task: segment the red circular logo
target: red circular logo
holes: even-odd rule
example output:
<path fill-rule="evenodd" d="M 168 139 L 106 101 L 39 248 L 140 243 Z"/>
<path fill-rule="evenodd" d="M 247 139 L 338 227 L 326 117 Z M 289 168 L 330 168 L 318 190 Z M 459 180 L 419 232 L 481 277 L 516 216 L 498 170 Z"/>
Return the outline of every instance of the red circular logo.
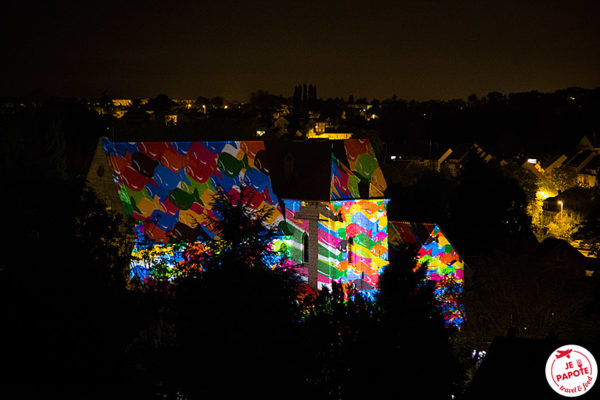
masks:
<path fill-rule="evenodd" d="M 595 382 L 598 374 L 596 361 L 591 353 L 583 347 L 575 345 L 565 345 L 555 350 L 549 358 L 546 364 L 546 375 L 549 385 L 558 393 L 564 396 L 570 397 L 574 397 L 582 395 L 588 392 Z"/>

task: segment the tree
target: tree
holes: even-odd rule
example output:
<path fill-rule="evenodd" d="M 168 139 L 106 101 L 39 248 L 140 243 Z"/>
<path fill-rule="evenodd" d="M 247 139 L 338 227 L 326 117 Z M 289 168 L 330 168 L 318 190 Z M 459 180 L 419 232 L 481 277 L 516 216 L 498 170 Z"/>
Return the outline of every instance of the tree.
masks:
<path fill-rule="evenodd" d="M 211 97 L 210 102 L 211 106 L 218 108 L 223 107 L 223 106 L 225 103 L 225 101 L 223 97 L 221 96 L 216 96 L 212 98 Z"/>
<path fill-rule="evenodd" d="M 551 237 L 562 239 L 570 242 L 574 239 L 574 234 L 579 231 L 581 224 L 581 218 L 577 214 L 573 214 L 568 212 L 559 213 L 552 218 L 549 222 L 546 222 L 546 234 Z"/>
<path fill-rule="evenodd" d="M 200 107 L 209 105 L 210 103 L 210 99 L 206 97 L 202 96 L 198 96 L 196 100 L 196 105 Z"/>
<path fill-rule="evenodd" d="M 210 271 L 221 270 L 228 267 L 235 268 L 245 267 L 251 269 L 269 269 L 274 263 L 277 255 L 269 250 L 270 244 L 278 233 L 278 227 L 270 225 L 267 221 L 272 217 L 273 209 L 264 207 L 255 210 L 251 205 L 257 193 L 244 185 L 239 192 L 232 192 L 227 194 L 219 190 L 214 197 L 211 207 L 213 217 L 208 217 L 205 222 L 208 229 L 217 236 L 212 240 L 202 231 L 204 237 L 203 244 L 206 250 L 188 254 L 188 264 L 202 266 L 201 269 L 191 268 L 190 273 L 195 275 Z"/>
<path fill-rule="evenodd" d="M 511 246 L 518 239 L 522 238 L 530 229 L 530 217 L 526 214 L 527 203 L 525 193 L 516 180 L 507 176 L 497 167 L 478 159 L 474 159 L 467 162 L 461 173 L 451 216 L 453 233 L 462 248 L 482 250 L 505 245 Z"/>
<path fill-rule="evenodd" d="M 597 258 L 600 257 L 600 206 L 596 201 L 596 204 L 578 227 L 577 231 L 573 235 L 573 239 L 582 241 L 589 250 L 592 255 Z"/>
<path fill-rule="evenodd" d="M 35 180 L 14 171 L 9 175 L 2 175 L 3 181 L 19 201 L 3 197 L 3 208 L 13 210 L 3 216 L 3 223 L 11 227 L 11 235 L 4 238 L 4 252 L 0 270 L 0 317 L 3 328 L 0 337 L 3 343 L 10 343 L 3 353 L 3 361 L 10 367 L 0 391 L 8 397 L 20 392 L 25 398 L 40 395 L 64 398 L 104 398 L 118 390 L 127 390 L 129 371 L 125 368 L 127 360 L 126 348 L 135 332 L 133 299 L 125 290 L 124 271 L 127 261 L 121 244 L 127 242 L 120 229 L 120 219 L 109 212 L 90 190 L 82 190 L 81 185 L 53 178 Z M 36 185 L 23 185 L 23 182 L 36 182 Z"/>
<path fill-rule="evenodd" d="M 174 361 L 181 384 L 190 399 L 199 398 L 204 395 L 254 393 L 264 395 L 277 392 L 284 394 L 300 383 L 291 384 L 301 374 L 292 372 L 297 358 L 293 339 L 296 325 L 300 317 L 299 290 L 298 281 L 291 271 L 283 268 L 271 268 L 271 263 L 276 255 L 268 250 L 276 230 L 266 224 L 271 211 L 251 208 L 253 193 L 244 187 L 239 194 L 227 194 L 220 192 L 215 196 L 212 211 L 216 217 L 209 222 L 211 229 L 218 234 L 218 238 L 204 241 L 202 250 L 189 253 L 185 272 L 176 281 L 175 308 L 175 322 L 177 329 L 177 357 Z"/>
<path fill-rule="evenodd" d="M 460 392 L 463 379 L 462 369 L 455 360 L 453 352 L 451 338 L 459 333 L 452 328 L 445 325 L 441 311 L 439 300 L 434 296 L 434 283 L 424 279 L 427 266 L 423 265 L 416 270 L 415 249 L 405 248 L 391 248 L 391 262 L 380 277 L 379 286 L 380 293 L 376 300 L 381 313 L 378 321 L 381 331 L 379 335 L 377 361 L 381 365 L 389 365 L 383 371 L 380 377 L 380 389 L 382 394 L 389 393 L 402 382 L 401 386 L 418 397 L 427 398 L 448 398 Z M 431 385 L 431 376 L 437 376 L 435 385 Z M 429 370 L 426 376 L 418 371 Z"/>
<path fill-rule="evenodd" d="M 576 186 L 577 184 L 577 175 L 575 169 L 567 167 L 559 167 L 561 168 L 556 168 L 551 171 L 548 177 L 545 181 L 544 184 L 548 189 L 549 192 L 563 192 Z"/>
<path fill-rule="evenodd" d="M 146 105 L 146 108 L 160 114 L 165 114 L 170 112 L 172 108 L 177 104 L 169 98 L 166 94 L 159 94 L 154 98 L 150 99 Z"/>
<path fill-rule="evenodd" d="M 393 250 L 391 262 L 380 277 L 379 286 L 380 292 L 375 302 L 367 301 L 351 288 L 333 283 L 331 291 L 322 290 L 311 305 L 310 312 L 303 318 L 302 331 L 302 341 L 305 345 L 303 362 L 306 373 L 305 395 L 317 398 L 353 399 L 366 398 L 388 398 L 396 396 L 400 389 L 404 395 L 422 398 L 449 398 L 451 394 L 458 394 L 463 377 L 458 366 L 454 361 L 450 339 L 453 329 L 445 326 L 437 301 L 433 294 L 433 286 L 424 280 L 424 268 L 414 271 L 416 253 L 409 249 Z M 432 375 L 436 377 L 435 385 L 430 384 Z"/>
<path fill-rule="evenodd" d="M 385 366 L 379 363 L 379 354 L 374 353 L 378 338 L 378 320 L 374 304 L 365 300 L 350 288 L 345 288 L 339 284 L 333 283 L 331 291 L 322 289 L 312 303 L 300 326 L 301 331 L 300 342 L 303 346 L 303 357 L 299 360 L 304 380 L 301 390 L 302 397 L 341 399 L 363 398 L 367 395 L 377 396 L 381 371 Z"/>
<path fill-rule="evenodd" d="M 107 113 L 111 113 L 114 109 L 114 105 L 106 90 L 104 90 L 100 95 L 97 101 L 100 107 L 102 107 Z"/>

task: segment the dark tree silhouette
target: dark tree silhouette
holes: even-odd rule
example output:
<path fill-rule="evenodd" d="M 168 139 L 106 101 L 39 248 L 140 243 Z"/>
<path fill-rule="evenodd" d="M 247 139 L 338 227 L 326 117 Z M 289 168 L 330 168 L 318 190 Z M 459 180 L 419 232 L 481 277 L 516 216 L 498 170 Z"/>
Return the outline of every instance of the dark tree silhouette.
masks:
<path fill-rule="evenodd" d="M 530 219 L 526 213 L 527 200 L 524 192 L 516 180 L 506 176 L 500 169 L 477 159 L 473 159 L 467 163 L 461 172 L 456 194 L 453 203 L 451 219 L 452 236 L 456 238 L 457 246 L 469 251 L 473 249 L 477 251 L 495 249 L 505 246 L 512 246 L 523 237 L 528 237 L 530 226 Z"/>
<path fill-rule="evenodd" d="M 14 197 L 2 197 L 2 208 L 13 210 L 3 216 L 3 223 L 10 227 L 12 233 L 3 239 L 3 259 L 0 264 L 0 315 L 2 326 L 0 338 L 4 344 L 3 361 L 9 368 L 3 378 L 2 397 L 10 398 L 16 393 L 23 397 L 47 396 L 65 398 L 106 398 L 110 393 L 127 392 L 128 378 L 126 348 L 135 331 L 133 298 L 125 290 L 124 271 L 126 264 L 126 238 L 119 232 L 120 221 L 106 210 L 90 191 L 81 189 L 80 185 L 55 179 L 37 180 L 35 185 L 23 185 L 23 182 L 34 182 L 15 172 L 9 176 L 3 175 L 3 183 L 12 189 Z"/>
<path fill-rule="evenodd" d="M 450 398 L 452 394 L 459 395 L 464 378 L 462 368 L 455 360 L 452 347 L 452 338 L 460 333 L 445 325 L 438 300 L 433 295 L 434 286 L 432 282 L 424 280 L 426 265 L 421 266 L 418 270 L 414 270 L 416 252 L 410 248 L 392 248 L 391 263 L 381 275 L 379 285 L 380 292 L 377 301 L 380 311 L 380 324 L 381 330 L 378 349 L 377 360 L 378 365 L 389 365 L 382 372 L 380 379 L 380 393 L 384 398 L 393 392 L 395 387 L 401 386 L 404 394 L 413 394 L 418 398 Z M 435 384 L 431 383 L 434 376 Z"/>
<path fill-rule="evenodd" d="M 211 226 L 219 233 L 220 239 L 205 241 L 203 251 L 190 253 L 186 274 L 177 280 L 176 301 L 176 319 L 178 351 L 177 367 L 181 384 L 188 396 L 192 399 L 207 395 L 259 394 L 263 396 L 276 393 L 284 397 L 298 385 L 300 374 L 294 371 L 297 355 L 294 334 L 300 315 L 299 284 L 291 271 L 279 268 L 271 269 L 269 246 L 276 231 L 265 224 L 270 212 L 261 209 L 256 211 L 248 205 L 253 199 L 250 191 L 243 189 L 239 196 L 216 195 L 212 209 L 219 219 L 211 220 Z"/>
<path fill-rule="evenodd" d="M 157 113 L 164 114 L 170 112 L 172 108 L 177 104 L 172 100 L 165 94 L 159 94 L 154 98 L 150 99 L 146 105 L 146 108 L 153 111 Z"/>
<path fill-rule="evenodd" d="M 582 241 L 587 244 L 590 254 L 597 258 L 600 257 L 600 203 L 596 200 L 595 204 L 583 221 L 574 235 L 574 238 Z M 600 197 L 600 192 L 597 190 L 591 195 L 592 199 Z"/>
<path fill-rule="evenodd" d="M 413 395 L 419 398 L 449 398 L 451 394 L 458 394 L 462 381 L 461 368 L 454 362 L 450 339 L 453 331 L 445 326 L 433 293 L 433 287 L 423 282 L 423 270 L 413 272 L 415 262 L 414 253 L 407 249 L 396 253 L 392 262 L 381 276 L 379 285 L 380 293 L 376 302 L 366 301 L 351 289 L 345 292 L 340 285 L 334 284 L 331 292 L 324 290 L 319 293 L 302 325 L 303 342 L 305 346 L 303 363 L 307 375 L 304 387 L 305 395 L 320 398 L 358 399 L 363 398 L 396 398 L 401 395 L 409 397 Z M 435 385 L 431 384 L 431 378 L 435 376 Z"/>

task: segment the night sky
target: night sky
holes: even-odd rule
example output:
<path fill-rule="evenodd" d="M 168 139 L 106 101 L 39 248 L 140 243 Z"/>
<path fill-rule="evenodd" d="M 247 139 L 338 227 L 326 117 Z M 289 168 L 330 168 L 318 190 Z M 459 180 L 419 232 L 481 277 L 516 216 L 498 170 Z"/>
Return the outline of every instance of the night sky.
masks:
<path fill-rule="evenodd" d="M 316 84 L 320 98 L 349 96 L 384 99 L 396 94 L 398 98 L 413 100 L 464 98 L 473 93 L 483 95 L 491 91 L 506 93 L 533 90 L 548 92 L 573 86 L 592 88 L 600 86 L 600 1 L 487 1 L 355 1 L 333 2 L 307 0 L 290 2 L 274 1 L 107 1 L 99 2 L 76 1 L 49 2 L 14 1 L 0 11 L 0 40 L 2 52 L 0 96 L 20 96 L 41 89 L 50 94 L 62 96 L 97 97 L 105 89 L 111 97 L 146 97 L 164 93 L 177 98 L 224 96 L 226 100 L 247 100 L 251 92 L 261 89 L 291 97 L 294 86 L 301 83 Z"/>

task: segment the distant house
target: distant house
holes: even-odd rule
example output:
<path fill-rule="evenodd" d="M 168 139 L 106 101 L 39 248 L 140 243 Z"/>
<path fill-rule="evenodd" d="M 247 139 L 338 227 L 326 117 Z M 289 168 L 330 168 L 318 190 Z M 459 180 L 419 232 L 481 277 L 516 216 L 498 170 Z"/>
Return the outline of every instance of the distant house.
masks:
<path fill-rule="evenodd" d="M 490 162 L 494 157 L 477 144 L 464 143 L 459 145 L 448 155 L 444 159 L 443 168 L 448 171 L 451 175 L 456 176 L 458 175 L 460 171 L 469 160 L 476 157 L 486 163 Z"/>
<path fill-rule="evenodd" d="M 93 169 L 103 165 L 102 156 L 110 167 L 110 172 L 101 179 L 94 177 L 89 181 L 98 192 L 107 192 L 106 177 L 112 175 L 113 182 L 112 194 L 104 194 L 114 207 L 114 193 L 118 194 L 124 213 L 137 221 L 138 243 L 132 253 L 131 276 L 144 280 L 153 274 L 157 262 L 165 262 L 172 267 L 181 261 L 187 245 L 205 237 L 218 238 L 217 233 L 210 230 L 209 219 L 218 217 L 211 210 L 212 197 L 219 189 L 227 193 L 239 193 L 241 186 L 249 187 L 254 196 L 251 206 L 255 208 L 265 207 L 273 211 L 269 223 L 278 228 L 281 235 L 273 244 L 274 249 L 287 255 L 289 262 L 297 264 L 297 270 L 313 289 L 329 285 L 334 281 L 354 286 L 367 295 L 372 295 L 376 289 L 379 274 L 388 262 L 387 213 L 387 200 L 381 197 L 387 185 L 369 140 L 317 141 L 286 142 L 282 141 L 159 142 L 114 142 L 104 139 L 94 161 Z"/>
<path fill-rule="evenodd" d="M 597 152 L 600 152 L 600 137 L 595 133 L 589 136 L 583 136 L 575 147 L 579 150 L 593 150 Z"/>
<path fill-rule="evenodd" d="M 543 171 L 546 175 L 554 169 L 559 168 L 563 168 L 572 173 L 575 180 L 571 184 L 586 188 L 590 188 L 598 185 L 598 176 L 600 169 L 600 139 L 595 134 L 589 137 L 585 136 L 582 137 L 571 154 L 567 155 L 562 155 L 550 163 Z"/>
<path fill-rule="evenodd" d="M 348 139 L 352 137 L 352 133 L 334 132 L 325 132 L 321 133 L 317 132 L 313 129 L 310 129 L 307 134 L 307 139 L 320 139 L 337 140 L 341 140 Z"/>
<path fill-rule="evenodd" d="M 600 152 L 593 149 L 579 149 L 564 164 L 565 167 L 570 168 L 576 173 L 577 185 L 581 187 L 594 187 L 597 183 L 597 179 L 598 169 L 600 165 Z"/>
<path fill-rule="evenodd" d="M 599 264 L 597 259 L 585 257 L 584 255 L 565 240 L 554 238 L 546 238 L 539 246 L 536 254 L 538 261 L 546 273 L 564 277 L 566 279 L 576 279 L 595 276 Z"/>
<path fill-rule="evenodd" d="M 542 178 L 544 175 L 544 170 L 542 167 L 540 162 L 536 159 L 527 159 L 522 163 L 521 167 L 529 171 L 534 175 L 539 178 Z"/>
<path fill-rule="evenodd" d="M 436 148 L 428 151 L 428 157 L 417 157 L 413 155 L 404 154 L 405 149 L 406 146 L 399 144 L 390 144 L 387 149 L 388 153 L 386 161 L 395 167 L 403 168 L 418 167 L 426 168 L 440 173 L 440 171 L 444 162 L 453 154 L 453 150 L 449 148 L 445 149 Z"/>
<path fill-rule="evenodd" d="M 120 107 L 124 108 L 132 106 L 133 102 L 132 99 L 112 99 L 112 102 L 115 107 Z"/>
<path fill-rule="evenodd" d="M 543 165 L 541 166 L 543 171 L 547 174 L 551 172 L 555 169 L 561 167 L 567 159 L 566 155 L 563 154 L 552 160 L 544 167 Z"/>
<path fill-rule="evenodd" d="M 275 131 L 276 137 L 280 137 L 283 135 L 288 133 L 288 127 L 290 123 L 289 122 L 284 116 L 279 116 L 273 123 Z"/>
<path fill-rule="evenodd" d="M 317 118 L 314 122 L 314 127 L 310 128 L 307 133 L 307 139 L 319 139 L 338 140 L 342 140 L 349 139 L 353 136 L 351 132 L 338 132 L 335 125 L 329 120 L 324 120 Z"/>
<path fill-rule="evenodd" d="M 546 198 L 543 202 L 543 207 L 544 213 L 549 215 L 546 217 L 553 217 L 558 213 L 562 212 L 578 218 L 583 218 L 589 214 L 598 199 L 594 194 L 592 189 L 588 189 L 580 187 L 574 187 L 560 193 L 556 196 Z"/>

